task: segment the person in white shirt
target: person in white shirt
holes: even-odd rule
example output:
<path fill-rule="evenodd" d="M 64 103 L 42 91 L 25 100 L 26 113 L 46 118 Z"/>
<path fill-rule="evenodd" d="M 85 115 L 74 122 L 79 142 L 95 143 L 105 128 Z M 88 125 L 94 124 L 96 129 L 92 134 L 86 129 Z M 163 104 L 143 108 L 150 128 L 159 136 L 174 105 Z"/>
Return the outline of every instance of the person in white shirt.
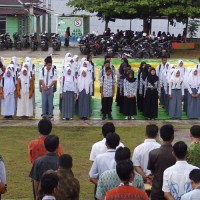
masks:
<path fill-rule="evenodd" d="M 47 173 L 42 176 L 41 183 L 41 188 L 43 195 L 44 193 L 44 198 L 43 196 L 42 200 L 56 200 L 56 198 L 55 197 L 58 192 L 58 186 L 59 176 L 58 178 L 57 174 L 53 173 Z"/>
<path fill-rule="evenodd" d="M 157 66 L 156 70 L 156 74 L 159 78 L 160 79 L 161 79 L 163 70 L 165 69 L 167 61 L 167 58 L 166 57 L 162 57 L 162 63 L 161 64 Z M 164 96 L 165 98 L 164 90 L 164 86 L 162 86 L 161 89 L 160 104 L 160 105 L 164 106 Z"/>
<path fill-rule="evenodd" d="M 107 152 L 99 155 L 96 157 L 92 166 L 89 173 L 90 179 L 90 181 L 96 185 L 97 185 L 98 181 L 99 178 L 102 173 L 107 170 L 114 169 L 116 166 L 115 157 L 116 147 L 119 145 L 120 139 L 119 135 L 115 133 L 108 133 L 106 137 L 106 140 Z"/>
<path fill-rule="evenodd" d="M 99 155 L 105 153 L 106 153 L 107 149 L 106 142 L 106 138 L 107 134 L 111 132 L 111 133 L 115 132 L 115 127 L 113 123 L 112 122 L 109 122 L 105 123 L 102 127 L 102 134 L 104 138 L 100 141 L 97 142 L 93 144 L 91 151 L 89 160 L 93 162 L 94 162 L 95 158 Z M 118 147 L 116 148 L 120 147 L 124 147 L 124 145 L 120 142 Z"/>
<path fill-rule="evenodd" d="M 1 198 L 1 194 L 4 194 L 2 193 L 6 192 L 7 186 L 6 176 L 6 172 L 5 168 L 4 161 L 1 155 L 0 156 L 0 178 L 1 192 L 2 192 L 0 195 L 0 200 Z"/>
<path fill-rule="evenodd" d="M 200 170 L 198 169 L 194 169 L 190 172 L 189 177 L 191 181 L 191 184 L 193 189 L 192 191 L 185 194 L 181 197 L 181 200 L 199 200 L 200 198 Z"/>
<path fill-rule="evenodd" d="M 163 180 L 163 185 L 162 190 L 164 193 L 164 197 L 168 200 L 180 200 L 182 195 L 183 195 L 191 191 L 192 189 L 191 183 L 189 177 L 190 172 L 194 169 L 199 169 L 195 166 L 191 165 L 187 163 L 186 158 L 188 154 L 187 149 L 187 145 L 183 142 L 181 141 L 174 143 L 172 155 L 176 158 L 176 164 L 168 168 L 164 171 Z"/>
<path fill-rule="evenodd" d="M 143 143 L 136 147 L 134 150 L 132 159 L 135 170 L 142 176 L 145 182 L 148 181 L 148 176 L 151 175 L 151 171 L 147 169 L 147 167 L 149 159 L 149 153 L 150 151 L 155 149 L 160 148 L 161 145 L 160 144 L 156 142 L 156 140 L 158 133 L 158 128 L 156 125 L 152 124 L 146 126 L 146 131 L 145 136 L 146 138 Z"/>
<path fill-rule="evenodd" d="M 181 119 L 182 115 L 182 101 L 184 97 L 184 86 L 183 77 L 182 77 L 180 72 L 179 69 L 175 69 L 173 74 L 172 74 L 171 78 L 169 82 L 169 116 L 173 119 Z"/>
<path fill-rule="evenodd" d="M 54 91 L 56 87 L 57 81 L 57 74 L 56 67 L 52 65 L 52 60 L 51 56 L 48 56 L 45 60 L 45 65 L 40 72 L 40 76 L 39 78 L 41 86 L 42 98 L 42 114 L 43 118 L 46 118 L 48 112 L 48 116 L 52 121 L 53 119 L 53 105 Z"/>

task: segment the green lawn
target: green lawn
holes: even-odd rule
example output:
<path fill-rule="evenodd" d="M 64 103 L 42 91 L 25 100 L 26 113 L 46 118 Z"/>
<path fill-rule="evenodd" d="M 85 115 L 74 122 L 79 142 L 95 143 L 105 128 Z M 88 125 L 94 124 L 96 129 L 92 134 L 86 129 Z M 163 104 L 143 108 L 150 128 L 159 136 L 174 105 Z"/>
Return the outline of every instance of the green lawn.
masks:
<path fill-rule="evenodd" d="M 3 157 L 5 161 L 6 168 L 7 174 L 8 190 L 7 194 L 3 195 L 3 199 L 11 199 L 32 198 L 32 189 L 31 180 L 28 176 L 31 168 L 31 164 L 29 163 L 28 158 L 27 149 L 29 141 L 38 137 L 37 127 L 32 126 L 30 127 L 1 127 L 0 136 L 1 145 L 0 148 L 0 153 Z M 93 184 L 89 182 L 89 176 L 88 174 L 91 166 L 91 162 L 89 160 L 89 156 L 92 145 L 95 142 L 102 139 L 101 131 L 101 127 L 54 127 L 52 133 L 58 135 L 60 139 L 61 144 L 65 153 L 72 155 L 73 159 L 73 171 L 76 177 L 79 181 L 81 186 L 80 199 L 92 199 L 93 195 Z M 134 148 L 144 140 L 145 127 L 117 127 L 116 132 L 120 135 L 121 139 L 125 146 L 129 147 L 132 153 Z"/>

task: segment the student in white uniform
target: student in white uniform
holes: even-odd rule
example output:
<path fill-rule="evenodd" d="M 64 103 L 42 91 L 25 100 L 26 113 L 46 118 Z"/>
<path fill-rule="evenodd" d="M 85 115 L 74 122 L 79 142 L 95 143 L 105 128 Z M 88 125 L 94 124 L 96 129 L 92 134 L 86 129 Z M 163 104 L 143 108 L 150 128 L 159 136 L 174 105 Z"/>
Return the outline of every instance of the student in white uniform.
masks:
<path fill-rule="evenodd" d="M 185 72 L 186 70 L 184 66 L 184 63 L 182 59 L 181 58 L 178 62 L 176 70 L 177 68 L 180 72 L 180 76 L 183 77 L 184 77 Z"/>
<path fill-rule="evenodd" d="M 175 69 L 170 80 L 169 85 L 169 116 L 173 119 L 181 119 L 182 115 L 182 101 L 184 97 L 184 86 L 183 77 L 181 77 L 180 71 L 177 69 Z"/>
<path fill-rule="evenodd" d="M 16 84 L 15 79 L 11 70 L 9 69 L 7 69 L 5 73 L 3 78 L 1 80 L 0 90 L 1 104 L 1 115 L 5 116 L 5 118 L 13 119 L 12 118 L 12 117 L 15 113 L 16 109 L 15 98 Z"/>
<path fill-rule="evenodd" d="M 56 67 L 52 65 L 52 60 L 51 56 L 48 56 L 45 60 L 45 65 L 40 72 L 40 76 L 39 78 L 41 83 L 42 97 L 42 114 L 43 118 L 46 118 L 48 116 L 52 121 L 53 119 L 53 104 L 54 92 L 54 88 L 57 82 L 57 74 Z"/>
<path fill-rule="evenodd" d="M 160 80 L 161 78 L 162 73 L 165 68 L 167 62 L 167 58 L 165 57 L 162 58 L 162 63 L 161 64 L 157 66 L 156 70 L 156 74 L 159 78 Z M 160 105 L 164 106 L 164 87 L 162 84 L 161 88 L 160 103 Z"/>
<path fill-rule="evenodd" d="M 28 73 L 28 70 L 24 67 L 23 67 L 20 73 L 20 75 L 17 80 L 17 94 L 18 98 L 17 105 L 17 116 L 22 117 L 29 117 L 33 116 L 33 103 L 32 99 L 34 88 L 34 81 L 32 76 L 32 79 Z"/>

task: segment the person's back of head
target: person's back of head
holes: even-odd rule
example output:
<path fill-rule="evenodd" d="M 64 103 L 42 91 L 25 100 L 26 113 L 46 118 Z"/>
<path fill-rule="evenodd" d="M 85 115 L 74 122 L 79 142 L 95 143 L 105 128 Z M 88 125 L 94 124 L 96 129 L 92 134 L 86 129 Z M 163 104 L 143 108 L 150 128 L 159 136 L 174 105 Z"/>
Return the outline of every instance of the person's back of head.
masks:
<path fill-rule="evenodd" d="M 59 168 L 66 169 L 71 169 L 72 167 L 72 157 L 70 155 L 66 154 L 62 154 L 59 158 L 58 165 L 59 163 Z"/>
<path fill-rule="evenodd" d="M 160 137 L 161 137 L 163 141 L 168 142 L 172 142 L 174 138 L 174 127 L 172 125 L 168 124 L 169 125 L 165 125 L 160 128 Z"/>
<path fill-rule="evenodd" d="M 59 180 L 58 176 L 54 173 L 49 173 L 51 174 L 45 174 L 42 176 L 41 183 L 41 188 L 44 195 L 50 195 L 55 196 L 57 193 L 58 182 Z"/>
<path fill-rule="evenodd" d="M 117 163 L 123 160 L 127 160 L 130 159 L 131 153 L 129 148 L 125 147 L 119 147 L 116 151 L 115 156 L 115 160 Z"/>
<path fill-rule="evenodd" d="M 109 145 L 109 148 L 113 149 L 117 149 L 115 148 L 119 145 L 120 139 L 119 135 L 116 133 L 108 133 L 106 137 L 106 143 L 108 147 Z"/>
<path fill-rule="evenodd" d="M 38 130 L 41 135 L 45 135 L 45 136 L 50 134 L 52 130 L 52 124 L 50 120 L 46 119 L 43 119 L 39 121 L 38 126 Z"/>
<path fill-rule="evenodd" d="M 196 184 L 200 184 L 200 169 L 194 169 L 190 172 L 189 177 L 192 183 L 193 182 Z"/>
<path fill-rule="evenodd" d="M 107 134 L 111 132 L 111 133 L 115 132 L 115 127 L 113 123 L 112 122 L 109 122 L 105 123 L 102 127 L 102 133 L 105 138 Z"/>
<path fill-rule="evenodd" d="M 180 159 L 181 160 L 185 160 L 187 153 L 187 145 L 182 141 L 178 141 L 180 142 L 176 142 L 173 146 L 173 152 L 176 158 Z"/>
<path fill-rule="evenodd" d="M 146 136 L 149 138 L 156 138 L 158 133 L 158 126 L 157 126 L 154 124 L 149 124 L 151 125 L 147 125 L 146 128 Z"/>
<path fill-rule="evenodd" d="M 191 132 L 192 137 L 196 138 L 200 138 L 200 126 L 199 125 L 195 125 L 190 128 L 190 134 Z"/>
<path fill-rule="evenodd" d="M 127 160 L 123 160 L 117 163 L 116 170 L 119 177 L 121 181 L 125 181 L 128 182 L 132 180 L 130 180 L 131 178 L 131 173 L 134 177 L 134 173 L 133 162 L 129 159 Z"/>
<path fill-rule="evenodd" d="M 59 137 L 55 135 L 48 135 L 45 139 L 44 141 L 45 147 L 48 152 L 55 152 L 58 147 L 59 143 Z"/>

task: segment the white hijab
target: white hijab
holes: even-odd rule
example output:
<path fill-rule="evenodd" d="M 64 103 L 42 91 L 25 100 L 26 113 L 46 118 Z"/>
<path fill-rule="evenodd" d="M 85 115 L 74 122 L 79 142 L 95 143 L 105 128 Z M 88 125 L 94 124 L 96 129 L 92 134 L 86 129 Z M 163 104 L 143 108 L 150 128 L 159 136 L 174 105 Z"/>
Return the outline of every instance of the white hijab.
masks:
<path fill-rule="evenodd" d="M 197 73 L 198 73 L 198 70 L 195 68 L 194 68 L 190 71 L 188 79 L 188 83 L 189 87 L 194 88 L 198 88 L 200 83 L 200 78 L 198 74 L 197 74 L 198 75 L 194 75 L 194 72 L 197 70 Z"/>
<path fill-rule="evenodd" d="M 25 68 L 27 69 L 27 74 L 29 78 L 31 73 L 32 69 L 31 71 L 31 66 L 30 62 L 24 62 L 22 68 L 22 69 Z M 24 66 L 28 66 L 28 70 L 26 67 Z"/>
<path fill-rule="evenodd" d="M 83 62 L 88 60 L 84 57 L 84 58 L 81 59 L 81 65 L 82 67 Z"/>
<path fill-rule="evenodd" d="M 80 57 L 77 55 L 76 54 L 73 58 L 74 64 L 73 62 L 73 67 L 76 73 L 78 71 L 79 67 L 79 62 L 75 60 Z"/>
<path fill-rule="evenodd" d="M 177 68 L 180 72 L 180 75 L 183 77 L 185 73 L 185 69 L 183 60 L 179 59 L 181 60 L 178 61 Z M 182 68 L 180 65 L 181 61 L 183 63 Z"/>
<path fill-rule="evenodd" d="M 184 79 L 184 84 L 186 88 L 188 87 L 188 83 L 189 75 L 191 71 L 193 68 L 189 67 L 187 67 L 185 72 Z"/>
<path fill-rule="evenodd" d="M 5 97 L 9 95 L 10 94 L 14 94 L 16 87 L 15 89 L 14 79 L 13 81 L 12 71 L 10 69 L 6 69 L 6 71 L 4 75 L 5 75 L 4 78 L 4 89 L 3 87 L 4 91 L 4 95 Z M 9 71 L 11 75 L 10 76 L 9 78 L 7 75 L 7 74 Z"/>
<path fill-rule="evenodd" d="M 72 57 L 71 53 L 66 53 L 64 60 L 62 64 L 64 66 L 68 61 L 69 63 L 68 58 Z"/>
<path fill-rule="evenodd" d="M 30 77 L 29 77 L 27 68 L 23 67 L 20 73 L 20 77 L 19 77 L 21 81 L 21 88 L 23 93 L 29 93 L 30 83 Z M 27 72 L 27 75 L 26 76 L 22 73 L 25 71 Z"/>
<path fill-rule="evenodd" d="M 84 88 L 86 92 L 86 94 L 88 94 L 90 90 L 90 86 L 92 81 L 91 77 L 88 75 L 87 68 L 83 67 L 81 68 L 80 69 L 80 76 L 78 78 L 78 89 L 80 93 Z M 82 72 L 84 71 L 86 73 L 86 77 L 83 77 Z"/>
<path fill-rule="evenodd" d="M 27 62 L 30 63 L 30 71 L 33 71 L 33 66 L 32 59 L 30 57 L 26 57 L 24 61 L 26 64 Z"/>
<path fill-rule="evenodd" d="M 4 66 L 5 66 L 5 62 L 4 57 L 1 57 L 1 61 L 3 65 Z"/>
<path fill-rule="evenodd" d="M 172 83 L 179 84 L 183 82 L 183 77 L 182 79 L 181 75 L 178 77 L 176 76 L 177 72 L 181 72 L 177 69 L 174 69 L 174 71 L 172 75 L 171 76 L 170 82 Z"/>
<path fill-rule="evenodd" d="M 166 79 L 167 81 L 168 84 L 170 82 L 175 69 L 173 68 L 171 68 L 168 74 Z"/>
<path fill-rule="evenodd" d="M 64 75 L 65 79 L 64 80 L 64 92 L 69 91 L 74 91 L 75 90 L 74 79 L 71 68 L 68 66 L 67 66 L 64 71 Z M 70 75 L 67 73 L 70 69 L 71 70 L 71 74 Z"/>
<path fill-rule="evenodd" d="M 6 68 L 6 70 L 10 70 L 13 77 L 15 77 L 16 73 L 15 75 L 15 68 L 14 64 L 9 64 Z M 4 76 L 5 78 L 5 74 L 4 72 Z"/>

